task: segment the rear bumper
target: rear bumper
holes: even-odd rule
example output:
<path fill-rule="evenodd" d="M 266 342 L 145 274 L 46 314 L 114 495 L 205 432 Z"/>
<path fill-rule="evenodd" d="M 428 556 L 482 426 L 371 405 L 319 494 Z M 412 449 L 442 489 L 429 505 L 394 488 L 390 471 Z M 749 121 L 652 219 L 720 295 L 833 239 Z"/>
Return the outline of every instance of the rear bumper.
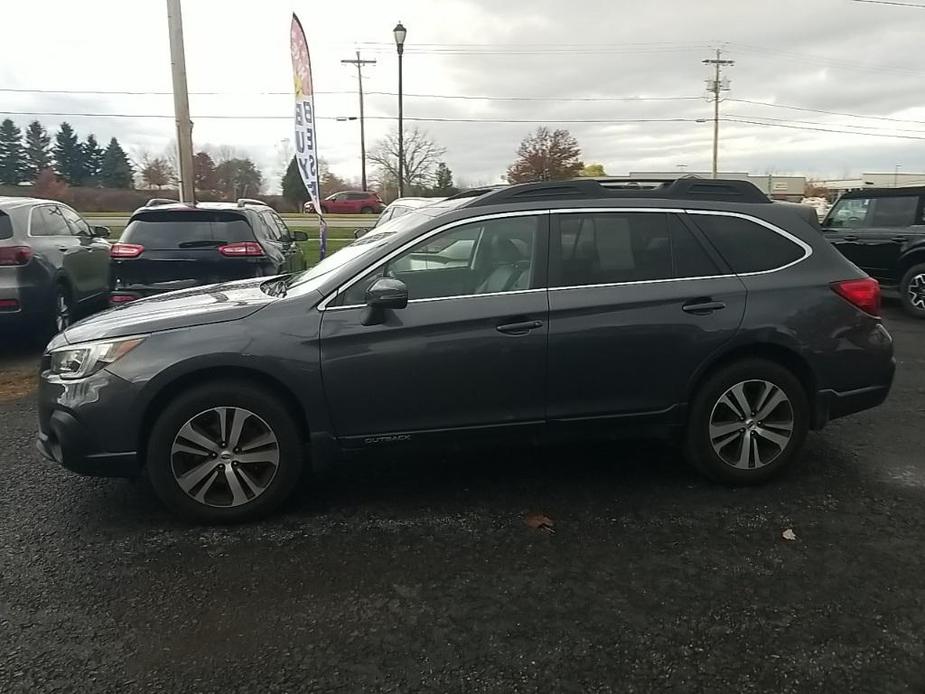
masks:
<path fill-rule="evenodd" d="M 887 383 L 841 392 L 827 389 L 818 391 L 815 399 L 814 428 L 818 429 L 823 427 L 828 421 L 849 415 L 878 406 L 884 402 L 888 396 L 892 385 L 892 379 L 895 368 L 895 362 L 891 362 L 890 378 Z"/>

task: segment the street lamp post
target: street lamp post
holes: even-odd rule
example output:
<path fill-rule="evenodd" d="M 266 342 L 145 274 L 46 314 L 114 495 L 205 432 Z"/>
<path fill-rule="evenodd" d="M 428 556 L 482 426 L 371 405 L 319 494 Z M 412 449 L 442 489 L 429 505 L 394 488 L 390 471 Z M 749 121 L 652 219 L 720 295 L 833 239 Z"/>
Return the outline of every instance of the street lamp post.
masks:
<path fill-rule="evenodd" d="M 403 130 L 403 82 L 402 67 L 403 49 L 407 31 L 400 21 L 393 30 L 398 56 L 398 193 L 399 197 L 403 197 L 404 189 L 404 171 Z"/>

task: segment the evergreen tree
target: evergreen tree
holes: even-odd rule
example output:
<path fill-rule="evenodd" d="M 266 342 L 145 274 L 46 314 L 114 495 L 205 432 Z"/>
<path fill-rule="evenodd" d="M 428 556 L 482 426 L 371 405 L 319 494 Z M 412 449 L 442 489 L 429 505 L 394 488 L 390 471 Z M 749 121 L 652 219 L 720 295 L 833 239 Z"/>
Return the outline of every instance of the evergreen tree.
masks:
<path fill-rule="evenodd" d="M 57 172 L 61 178 L 71 185 L 80 185 L 87 176 L 85 154 L 76 134 L 71 126 L 66 122 L 62 122 L 59 132 L 55 136 L 56 143 L 53 149 Z"/>
<path fill-rule="evenodd" d="M 196 153 L 193 159 L 193 168 L 194 186 L 196 190 L 205 191 L 212 191 L 218 188 L 214 162 L 209 154 L 203 151 Z"/>
<path fill-rule="evenodd" d="M 100 181 L 105 187 L 118 188 L 133 188 L 134 172 L 126 154 L 114 136 L 103 154 L 100 167 Z"/>
<path fill-rule="evenodd" d="M 27 180 L 34 182 L 42 171 L 51 167 L 50 138 L 47 132 L 39 121 L 33 121 L 28 126 L 25 137 L 25 149 L 27 169 Z"/>
<path fill-rule="evenodd" d="M 100 176 L 104 151 L 99 145 L 94 135 L 90 133 L 82 147 L 86 171 L 87 182 L 94 183 L 98 183 Z"/>
<path fill-rule="evenodd" d="M 293 157 L 281 182 L 283 197 L 290 203 L 295 206 L 297 210 L 302 211 L 304 203 L 308 201 L 310 197 L 299 172 L 295 157 Z"/>
<path fill-rule="evenodd" d="M 455 194 L 459 190 L 454 186 L 452 172 L 444 162 L 440 162 L 437 166 L 435 173 L 435 185 L 432 191 L 439 196 L 449 196 Z"/>
<path fill-rule="evenodd" d="M 26 163 L 25 152 L 22 142 L 22 134 L 20 129 L 16 127 L 11 119 L 4 119 L 0 125 L 0 183 L 15 185 L 25 180 L 26 170 Z"/>

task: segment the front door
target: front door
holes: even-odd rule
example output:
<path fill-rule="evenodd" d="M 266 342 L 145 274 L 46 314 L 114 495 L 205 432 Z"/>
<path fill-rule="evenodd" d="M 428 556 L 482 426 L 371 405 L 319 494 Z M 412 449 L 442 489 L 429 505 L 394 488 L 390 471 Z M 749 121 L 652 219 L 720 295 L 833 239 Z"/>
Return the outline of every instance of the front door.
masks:
<path fill-rule="evenodd" d="M 593 420 L 609 426 L 612 416 L 639 415 L 669 415 L 678 403 L 684 402 L 690 378 L 711 353 L 734 336 L 744 312 L 746 294 L 742 282 L 725 268 L 712 250 L 706 250 L 698 235 L 676 215 L 657 210 L 633 212 L 603 209 L 591 212 L 562 210 L 553 215 L 550 249 L 549 418 L 552 425 L 573 420 Z"/>
<path fill-rule="evenodd" d="M 100 295 L 109 290 L 110 280 L 110 244 L 94 235 L 89 224 L 70 208 L 60 205 L 60 209 L 71 229 L 72 234 L 78 238 L 84 257 L 82 261 L 86 267 L 86 283 L 83 291 L 88 296 Z"/>
<path fill-rule="evenodd" d="M 415 432 L 444 432 L 470 428 L 475 433 L 497 431 L 498 425 L 542 425 L 544 419 L 548 309 L 545 282 L 548 215 L 531 213 L 466 222 L 430 235 L 369 272 L 344 291 L 324 312 L 321 329 L 322 377 L 337 436 L 347 445 L 383 441 L 374 435 L 399 434 L 412 439 Z M 387 311 L 381 324 L 363 326 L 365 289 L 383 274 L 402 280 L 409 289 L 409 303 L 405 309 Z"/>

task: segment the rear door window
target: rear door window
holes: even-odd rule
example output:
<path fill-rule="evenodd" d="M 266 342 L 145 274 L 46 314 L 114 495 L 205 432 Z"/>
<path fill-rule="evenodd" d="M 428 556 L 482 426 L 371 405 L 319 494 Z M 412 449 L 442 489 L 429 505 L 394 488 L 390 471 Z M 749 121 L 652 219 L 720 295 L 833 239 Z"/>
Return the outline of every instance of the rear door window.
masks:
<path fill-rule="evenodd" d="M 157 212 L 141 214 L 130 222 L 121 238 L 123 242 L 141 244 L 147 249 L 163 249 L 207 247 L 255 240 L 254 233 L 248 221 L 242 216 L 232 213 L 217 212 L 213 213 L 191 212 Z"/>
<path fill-rule="evenodd" d="M 31 219 L 30 232 L 31 236 L 72 236 L 72 232 L 70 227 L 67 223 L 60 208 L 56 205 L 44 205 L 33 210 Z"/>
<path fill-rule="evenodd" d="M 571 213 L 555 215 L 559 221 L 558 239 L 553 241 L 553 257 L 559 266 L 554 274 L 552 286 L 584 286 L 668 279 L 674 277 L 667 213 L 602 212 L 598 213 Z"/>
<path fill-rule="evenodd" d="M 700 228 L 709 241 L 735 273 L 739 274 L 766 271 L 780 268 L 800 260 L 807 254 L 804 248 L 781 234 L 747 219 L 733 216 L 709 214 L 692 214 L 687 217 Z"/>

